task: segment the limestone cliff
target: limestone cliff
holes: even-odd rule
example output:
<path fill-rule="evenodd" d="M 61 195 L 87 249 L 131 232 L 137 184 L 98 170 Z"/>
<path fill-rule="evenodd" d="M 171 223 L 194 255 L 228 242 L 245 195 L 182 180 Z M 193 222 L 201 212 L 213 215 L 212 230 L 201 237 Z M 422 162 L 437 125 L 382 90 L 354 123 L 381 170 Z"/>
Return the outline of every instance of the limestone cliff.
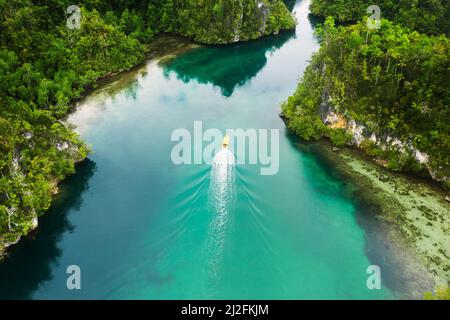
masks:
<path fill-rule="evenodd" d="M 154 10 L 160 12 L 160 17 L 155 22 L 155 28 L 159 31 L 175 33 L 185 36 L 202 43 L 211 44 L 224 44 L 255 39 L 265 35 L 276 34 L 281 30 L 291 29 L 295 27 L 295 20 L 282 0 L 229 0 L 225 1 L 209 0 L 198 1 L 182 0 L 172 0 L 154 7 Z"/>

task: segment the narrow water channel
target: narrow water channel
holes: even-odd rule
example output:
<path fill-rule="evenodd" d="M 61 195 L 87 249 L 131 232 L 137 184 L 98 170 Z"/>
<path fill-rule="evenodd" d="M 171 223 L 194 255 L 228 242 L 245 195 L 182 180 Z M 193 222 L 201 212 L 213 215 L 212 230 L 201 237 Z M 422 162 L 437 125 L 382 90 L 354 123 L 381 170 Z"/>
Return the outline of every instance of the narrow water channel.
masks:
<path fill-rule="evenodd" d="M 250 42 L 224 47 L 201 47 L 192 49 L 164 62 L 150 61 L 134 80 L 112 93 L 107 89 L 88 97 L 70 119 L 93 150 L 87 161 L 79 166 L 78 172 L 63 183 L 60 194 L 47 214 L 41 218 L 39 232 L 21 243 L 0 267 L 0 296 L 9 298 L 108 299 L 195 299 L 199 298 L 292 299 L 317 298 L 338 299 L 388 299 L 394 296 L 387 285 L 380 290 L 367 290 L 367 266 L 374 264 L 367 256 L 366 230 L 357 223 L 355 201 L 343 189 L 344 182 L 329 174 L 334 168 L 323 165 L 313 154 L 303 152 L 296 147 L 297 140 L 288 132 L 279 116 L 280 104 L 294 91 L 298 81 L 318 43 L 313 34 L 313 24 L 308 16 L 308 1 L 299 1 L 293 9 L 298 19 L 296 30 Z M 194 121 L 202 121 L 204 128 L 279 129 L 279 172 L 274 175 L 262 176 L 258 165 L 235 165 L 230 179 L 221 185 L 211 165 L 174 165 L 170 156 L 174 143 L 170 139 L 172 132 L 180 127 L 193 131 Z M 82 290 L 69 291 L 66 286 L 66 267 L 78 264 L 82 273 Z"/>

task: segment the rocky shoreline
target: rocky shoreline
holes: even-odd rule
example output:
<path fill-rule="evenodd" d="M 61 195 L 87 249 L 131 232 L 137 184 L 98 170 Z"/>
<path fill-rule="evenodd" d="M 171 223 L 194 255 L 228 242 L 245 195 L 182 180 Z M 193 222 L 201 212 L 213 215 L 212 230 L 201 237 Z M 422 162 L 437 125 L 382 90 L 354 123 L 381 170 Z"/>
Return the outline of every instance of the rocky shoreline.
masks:
<path fill-rule="evenodd" d="M 430 156 L 414 147 L 412 141 L 402 141 L 396 137 L 388 134 L 377 134 L 371 131 L 363 124 L 357 122 L 338 112 L 329 102 L 325 95 L 319 109 L 319 114 L 322 121 L 326 126 L 332 129 L 343 129 L 351 135 L 352 140 L 349 144 L 358 148 L 370 155 L 370 149 L 378 148 L 384 152 L 390 150 L 394 151 L 401 156 L 408 157 L 417 163 L 417 166 L 421 168 L 420 174 L 429 178 L 445 186 L 450 183 L 450 177 L 445 174 L 445 170 L 438 171 L 431 166 L 430 161 Z M 387 162 L 385 158 L 381 156 L 377 156 L 373 155 L 375 163 L 387 168 Z"/>

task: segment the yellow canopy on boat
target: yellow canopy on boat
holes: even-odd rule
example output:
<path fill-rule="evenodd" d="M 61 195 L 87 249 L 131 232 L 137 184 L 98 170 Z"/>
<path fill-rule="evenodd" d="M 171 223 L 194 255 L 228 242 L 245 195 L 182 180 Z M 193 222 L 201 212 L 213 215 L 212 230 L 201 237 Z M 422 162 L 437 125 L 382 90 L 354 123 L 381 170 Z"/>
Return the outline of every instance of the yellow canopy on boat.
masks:
<path fill-rule="evenodd" d="M 229 139 L 228 135 L 225 135 L 223 139 L 223 143 L 222 144 L 223 148 L 228 148 L 229 144 Z"/>

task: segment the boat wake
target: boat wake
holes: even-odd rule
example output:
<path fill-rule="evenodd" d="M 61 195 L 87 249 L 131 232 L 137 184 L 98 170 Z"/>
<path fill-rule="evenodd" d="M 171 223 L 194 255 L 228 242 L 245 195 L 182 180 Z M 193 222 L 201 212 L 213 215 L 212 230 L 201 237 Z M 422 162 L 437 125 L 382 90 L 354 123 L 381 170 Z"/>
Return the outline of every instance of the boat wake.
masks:
<path fill-rule="evenodd" d="M 235 204 L 235 162 L 233 153 L 228 150 L 228 148 L 224 148 L 216 154 L 212 162 L 210 187 L 209 192 L 209 201 L 210 209 L 213 214 L 213 218 L 210 224 L 207 245 L 207 268 L 206 272 L 207 276 L 207 291 L 211 293 L 217 282 L 219 277 L 220 269 L 222 263 L 227 230 L 229 224 L 230 214 L 233 212 Z"/>

